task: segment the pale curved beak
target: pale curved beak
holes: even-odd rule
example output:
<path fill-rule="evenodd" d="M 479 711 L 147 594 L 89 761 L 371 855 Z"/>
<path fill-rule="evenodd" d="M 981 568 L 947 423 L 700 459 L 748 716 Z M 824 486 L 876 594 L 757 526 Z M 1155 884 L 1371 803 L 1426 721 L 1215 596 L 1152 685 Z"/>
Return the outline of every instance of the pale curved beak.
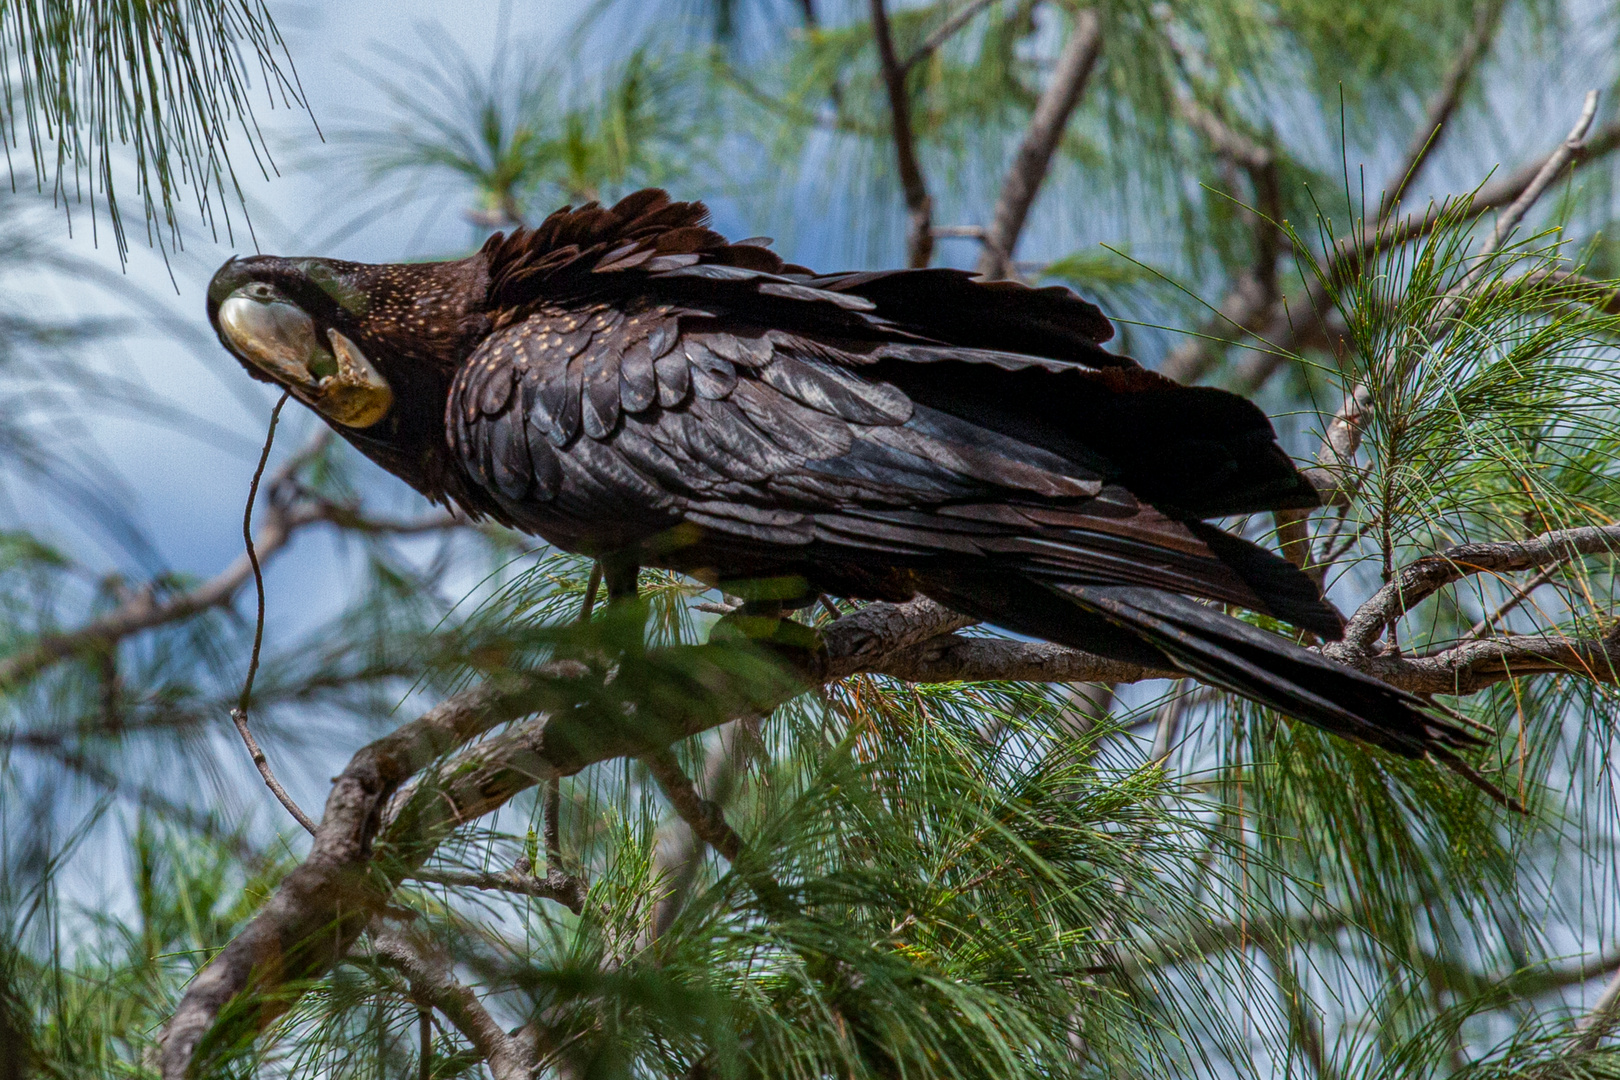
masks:
<path fill-rule="evenodd" d="M 219 323 L 225 335 L 240 354 L 266 373 L 292 388 L 314 391 L 320 377 L 312 369 L 319 364 L 317 353 L 327 352 L 318 345 L 313 320 L 295 305 L 282 301 L 265 301 L 238 294 L 226 299 L 219 308 Z M 337 368 L 329 352 L 324 357 L 333 372 Z"/>
<path fill-rule="evenodd" d="M 390 386 L 354 342 L 333 328 L 326 333 L 330 348 L 320 343 L 313 320 L 297 306 L 281 299 L 262 299 L 247 294 L 244 288 L 221 302 L 217 319 L 224 334 L 238 353 L 329 419 L 349 427 L 364 428 L 380 422 L 391 408 L 393 398 Z"/>

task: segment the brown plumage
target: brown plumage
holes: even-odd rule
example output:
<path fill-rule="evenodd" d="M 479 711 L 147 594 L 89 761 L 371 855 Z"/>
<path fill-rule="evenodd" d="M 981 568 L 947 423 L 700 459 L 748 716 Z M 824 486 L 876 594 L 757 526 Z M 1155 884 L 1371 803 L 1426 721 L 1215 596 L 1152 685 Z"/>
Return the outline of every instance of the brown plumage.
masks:
<path fill-rule="evenodd" d="M 428 496 L 602 559 L 620 593 L 639 565 L 667 566 L 745 595 L 763 578 L 792 605 L 821 593 L 898 601 L 920 593 L 1009 629 L 1126 660 L 1182 670 L 1335 732 L 1411 757 L 1475 741 L 1409 696 L 1195 601 L 1234 603 L 1334 638 L 1343 622 L 1310 579 L 1273 553 L 1204 523 L 1218 516 L 1316 504 L 1315 493 L 1277 445 L 1269 421 L 1249 402 L 1217 389 L 1181 387 L 1102 347 L 1113 331 L 1099 310 L 1064 288 L 1034 289 L 945 269 L 822 275 L 786 263 L 757 242 L 729 243 L 708 228 L 705 208 L 644 190 L 612 206 L 563 210 L 455 262 L 391 266 L 262 257 L 228 262 L 209 289 L 210 320 L 253 375 L 268 377 L 252 327 L 313 324 L 314 339 L 353 344 L 375 369 L 352 392 L 390 394 L 383 419 L 367 428 L 333 426 L 366 454 Z M 294 391 L 321 408 L 314 376 Z"/>

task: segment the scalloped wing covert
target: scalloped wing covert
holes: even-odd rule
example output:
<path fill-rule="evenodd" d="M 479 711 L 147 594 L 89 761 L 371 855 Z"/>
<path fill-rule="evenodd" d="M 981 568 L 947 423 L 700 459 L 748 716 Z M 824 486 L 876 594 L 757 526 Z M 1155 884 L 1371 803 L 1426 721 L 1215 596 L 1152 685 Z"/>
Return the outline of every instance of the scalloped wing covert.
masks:
<path fill-rule="evenodd" d="M 897 360 L 881 348 L 859 355 L 785 332 L 733 325 L 647 302 L 630 308 L 544 306 L 489 338 L 464 365 L 452 388 L 447 417 L 453 451 L 514 523 L 576 550 L 607 552 L 673 534 L 742 554 L 752 546 L 762 562 L 767 548 L 835 549 L 848 559 L 877 554 L 926 564 L 956 558 L 991 561 L 1054 581 L 1147 585 L 1272 611 L 1221 545 L 1248 547 L 1211 529 L 1171 520 L 1109 480 L 1085 458 L 1076 460 L 925 405 L 868 372 Z M 971 350 L 935 350 L 959 359 Z"/>

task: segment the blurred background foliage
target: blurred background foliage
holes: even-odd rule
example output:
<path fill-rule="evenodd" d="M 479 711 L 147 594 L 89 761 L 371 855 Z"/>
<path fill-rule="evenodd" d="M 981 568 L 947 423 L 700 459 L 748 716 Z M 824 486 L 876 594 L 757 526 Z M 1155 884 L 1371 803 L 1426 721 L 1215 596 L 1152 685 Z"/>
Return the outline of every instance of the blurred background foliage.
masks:
<path fill-rule="evenodd" d="M 1513 817 L 1431 765 L 1370 753 L 1192 684 L 911 686 L 863 675 L 677 746 L 676 758 L 749 845 L 735 865 L 692 835 L 640 761 L 600 764 L 561 784 L 558 849 L 548 850 L 541 791 L 457 831 L 394 900 L 502 1025 L 531 1039 L 547 1076 L 1296 1076 L 1359 1078 L 1620 1075 L 1603 994 L 1620 965 L 1613 673 L 1513 678 L 1452 704 L 1499 733 L 1477 765 L 1530 807 Z M 939 265 L 975 265 L 1006 173 L 1069 36 L 1094 16 L 1099 53 L 1010 261 L 1023 279 L 1073 286 L 1116 318 L 1120 347 L 1167 374 L 1256 394 L 1299 459 L 1312 459 L 1348 390 L 1364 387 L 1369 417 L 1350 459 L 1323 460 L 1354 496 L 1309 521 L 1312 557 L 1341 607 L 1354 610 L 1400 566 L 1448 545 L 1615 522 L 1620 509 L 1614 84 L 1618 7 L 1606 0 L 930 0 L 886 5 Z M 59 253 L 35 190 L 125 236 L 132 190 L 155 242 L 173 246 L 183 188 L 211 227 L 242 207 L 231 169 L 268 161 L 243 88 L 303 99 L 266 7 L 189 3 L 0 6 L 5 128 L 17 189 L 0 203 L 0 738 L 0 1077 L 152 1077 L 156 1034 L 193 972 L 242 925 L 308 844 L 265 793 L 227 722 L 252 645 L 252 588 L 243 562 L 201 580 L 170 571 L 83 433 L 110 409 L 241 441 L 87 358 L 131 331 L 128 322 L 48 312 L 27 290 L 44 269 L 126 294 L 131 320 L 158 318 L 136 293 Z M 506 9 L 490 55 L 471 55 L 432 27 L 352 54 L 377 89 L 373 111 L 314 101 L 329 146 L 308 133 L 276 156 L 329 181 L 322 250 L 389 219 L 460 222 L 465 247 L 566 204 L 663 184 L 817 268 L 898 264 L 907 252 L 908 213 L 870 4 L 851 0 L 597 0 L 545 51 L 532 48 L 521 5 Z M 343 446 L 315 435 L 271 469 L 257 513 L 267 563 L 301 530 L 338 536 L 346 571 L 334 614 L 267 639 L 251 717 L 283 780 L 314 799 L 354 749 L 475 679 L 590 650 L 624 627 L 578 626 L 589 563 L 410 502 Z M 480 1076 L 486 1068 L 462 1031 L 370 937 L 255 1044 L 215 1048 L 219 1076 Z M 1388 639 L 1408 656 L 1508 633 L 1559 638 L 1613 633 L 1612 562 L 1601 554 L 1518 575 L 1477 575 L 1412 611 Z M 1586 149 L 1499 249 L 1489 243 L 1500 187 L 1541 161 L 1573 126 L 1586 89 L 1605 91 Z M 655 644 L 703 641 L 717 597 L 673 576 L 646 574 L 645 633 Z M 561 873 L 585 889 L 581 904 L 480 886 L 511 871 Z M 673 676 L 626 660 L 620 677 L 573 689 L 575 708 Z M 1369 230 L 1409 215 L 1426 225 L 1363 250 Z M 196 318 L 162 332 L 217 356 Z"/>

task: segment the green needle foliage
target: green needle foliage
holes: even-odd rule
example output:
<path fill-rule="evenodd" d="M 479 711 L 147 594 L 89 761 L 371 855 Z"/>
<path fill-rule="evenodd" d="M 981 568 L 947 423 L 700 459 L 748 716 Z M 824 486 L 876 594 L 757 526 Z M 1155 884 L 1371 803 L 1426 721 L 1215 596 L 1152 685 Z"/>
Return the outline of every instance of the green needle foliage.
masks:
<path fill-rule="evenodd" d="M 255 74 L 270 105 L 303 107 L 302 93 L 276 26 L 262 0 L 111 0 L 82 4 L 56 0 L 36 0 L 0 7 L 0 66 L 6 73 L 0 120 L 14 192 L 18 165 L 31 164 L 35 183 L 65 207 L 89 201 L 92 230 L 104 210 L 121 259 L 129 242 L 118 189 L 132 182 L 145 221 L 148 243 L 168 248 L 179 244 L 181 189 L 188 187 L 204 224 L 234 239 L 228 211 L 243 195 L 226 142 L 237 135 L 265 177 L 274 169 L 253 115 L 248 93 Z M 28 149 L 24 160 L 14 162 L 11 151 L 22 144 Z"/>

